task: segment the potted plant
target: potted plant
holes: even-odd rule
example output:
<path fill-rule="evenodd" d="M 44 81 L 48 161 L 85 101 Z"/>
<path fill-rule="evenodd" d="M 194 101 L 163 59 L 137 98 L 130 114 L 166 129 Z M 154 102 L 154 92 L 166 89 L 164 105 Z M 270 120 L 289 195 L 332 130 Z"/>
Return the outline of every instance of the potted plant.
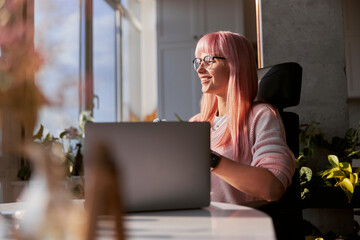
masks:
<path fill-rule="evenodd" d="M 65 184 L 67 188 L 71 191 L 73 197 L 78 198 L 82 198 L 84 195 L 83 184 L 83 154 L 82 150 L 84 135 L 84 123 L 94 121 L 91 115 L 91 111 L 83 111 L 79 117 L 79 128 L 69 127 L 60 133 L 59 137 L 56 137 L 50 133 L 44 134 L 44 126 L 41 124 L 37 132 L 33 136 L 33 141 L 38 144 L 44 149 L 51 149 L 53 145 L 59 146 L 63 151 L 62 157 L 67 173 L 67 180 Z M 24 163 L 18 172 L 18 179 L 25 181 L 30 180 L 32 169 L 30 162 L 24 159 Z M 24 187 L 24 183 L 20 186 Z"/>
<path fill-rule="evenodd" d="M 331 164 L 330 168 L 322 172 L 322 176 L 325 180 L 326 181 L 335 180 L 335 183 L 328 183 L 332 186 L 338 187 L 339 186 L 345 193 L 348 199 L 349 204 L 350 203 L 352 199 L 355 187 L 359 185 L 359 181 L 358 176 L 360 169 L 356 169 L 354 173 L 350 162 L 340 162 L 337 156 L 335 155 L 330 155 L 329 154 L 328 159 Z"/>
<path fill-rule="evenodd" d="M 330 142 L 326 139 L 325 135 L 317 122 L 309 124 L 304 124 L 300 126 L 300 153 L 297 161 L 297 165 L 300 175 L 300 182 L 303 211 L 303 218 L 311 222 L 323 232 L 323 236 L 331 232 L 337 235 L 349 236 L 354 234 L 354 230 L 353 208 L 360 206 L 360 200 L 358 174 L 360 170 L 352 167 L 352 163 L 354 159 L 360 158 L 359 139 L 360 122 L 356 129 L 352 128 L 348 129 L 343 137 L 333 137 Z M 338 219 L 341 219 L 340 223 Z"/>
<path fill-rule="evenodd" d="M 360 121 L 357 129 L 350 128 L 346 132 L 343 138 L 337 136 L 332 138 L 331 142 L 328 142 L 322 130 L 317 122 L 309 124 L 304 124 L 300 126 L 300 153 L 296 163 L 300 174 L 301 196 L 303 201 L 304 207 L 319 206 L 329 206 L 352 207 L 360 205 L 359 197 L 353 191 L 359 191 L 357 180 L 359 170 L 351 168 L 353 159 L 360 158 L 360 150 L 357 149 L 360 144 L 359 139 Z M 323 201 L 324 197 L 328 201 Z"/>

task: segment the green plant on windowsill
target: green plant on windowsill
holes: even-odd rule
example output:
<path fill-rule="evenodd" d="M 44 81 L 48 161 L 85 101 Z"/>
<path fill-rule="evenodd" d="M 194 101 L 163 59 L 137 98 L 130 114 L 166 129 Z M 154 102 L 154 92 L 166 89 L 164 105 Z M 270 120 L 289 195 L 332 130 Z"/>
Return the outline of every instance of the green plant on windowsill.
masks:
<path fill-rule="evenodd" d="M 93 122 L 91 111 L 82 111 L 79 117 L 79 129 L 74 127 L 70 127 L 66 129 L 60 133 L 59 137 L 56 137 L 49 133 L 44 136 L 44 127 L 41 123 L 39 130 L 33 135 L 33 141 L 39 144 L 44 148 L 51 148 L 55 144 L 60 145 L 65 153 L 63 157 L 63 161 L 66 166 L 68 176 L 80 176 L 83 174 L 82 167 L 82 159 L 83 157 L 81 149 L 83 143 L 84 131 L 84 127 L 87 122 Z M 31 173 L 31 167 L 28 161 L 25 161 L 25 164 L 19 169 L 17 177 L 22 180 L 29 180 Z M 75 142 L 75 146 L 73 146 L 72 142 Z M 67 142 L 67 144 L 64 143 Z"/>
<path fill-rule="evenodd" d="M 360 150 L 357 150 L 359 143 L 359 137 L 360 121 L 357 129 L 350 128 L 346 132 L 344 137 L 334 137 L 331 142 L 328 142 L 318 122 L 312 122 L 314 123 L 300 125 L 300 132 L 299 136 L 300 144 L 300 154 L 297 160 L 297 166 L 300 176 L 301 198 L 304 200 L 311 198 L 311 189 L 314 187 L 325 187 L 340 186 L 350 201 L 352 197 L 353 188 L 358 185 L 356 178 L 358 175 L 358 170 L 352 169 L 351 164 L 352 160 L 360 157 Z M 324 159 L 326 155 L 332 167 L 319 166 L 315 162 Z M 350 176 L 350 172 L 355 175 Z M 353 187 L 349 186 L 351 182 Z M 322 152 L 324 156 L 320 156 Z M 333 159 L 338 159 L 337 161 Z"/>
<path fill-rule="evenodd" d="M 44 149 L 48 149 L 52 151 L 53 150 L 55 145 L 61 147 L 57 149 L 64 149 L 64 146 L 59 137 L 55 137 L 50 133 L 46 133 L 48 134 L 44 135 L 44 126 L 41 124 L 38 130 L 33 136 L 33 141 L 38 144 Z M 26 165 L 21 168 L 18 173 L 18 177 L 23 180 L 28 180 L 31 175 L 31 166 L 30 166 L 26 164 Z M 68 153 L 64 154 L 62 158 L 65 165 L 66 164 L 67 165 L 66 169 L 68 170 L 68 175 L 70 175 L 70 166 L 73 161 L 74 157 L 72 154 Z"/>
<path fill-rule="evenodd" d="M 44 127 L 41 123 L 39 130 L 32 137 L 34 142 L 40 145 L 44 149 L 53 147 L 52 146 L 52 144 L 58 144 L 58 138 L 57 138 L 53 136 L 49 133 L 44 136 Z M 25 160 L 23 165 L 18 172 L 17 177 L 21 180 L 29 180 L 31 176 L 32 169 L 28 161 Z"/>
<path fill-rule="evenodd" d="M 66 161 L 69 172 L 68 175 L 73 176 L 83 176 L 83 158 L 82 149 L 85 131 L 85 124 L 88 122 L 93 122 L 94 120 L 92 116 L 92 112 L 88 110 L 80 112 L 79 119 L 79 128 L 71 127 L 64 130 L 59 136 L 63 142 L 68 141 L 67 148 L 66 157 Z M 75 147 L 73 143 L 74 143 L 75 141 Z"/>

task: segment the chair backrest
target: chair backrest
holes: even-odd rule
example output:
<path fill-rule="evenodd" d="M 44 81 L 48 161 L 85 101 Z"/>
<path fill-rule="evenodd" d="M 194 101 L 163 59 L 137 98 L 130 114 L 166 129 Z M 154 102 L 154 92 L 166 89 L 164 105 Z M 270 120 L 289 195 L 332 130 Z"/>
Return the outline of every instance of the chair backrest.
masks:
<path fill-rule="evenodd" d="M 301 90 L 302 76 L 302 67 L 298 63 L 292 62 L 287 62 L 272 66 L 258 69 L 258 78 L 259 86 L 257 98 L 268 102 L 272 104 L 277 107 L 280 112 L 282 112 L 284 108 L 288 107 L 297 106 L 300 101 Z"/>
<path fill-rule="evenodd" d="M 286 133 L 287 143 L 289 147 L 297 158 L 299 154 L 299 117 L 296 113 L 284 111 L 284 108 L 296 106 L 299 104 L 301 94 L 302 72 L 302 68 L 298 63 L 292 62 L 287 62 L 272 66 L 258 69 L 258 75 L 259 87 L 257 96 L 257 100 L 261 100 L 270 103 L 278 109 L 283 121 Z M 300 195 L 300 186 L 298 189 L 293 189 L 300 183 L 296 173 L 293 178 L 293 184 L 288 190 L 283 198 L 288 198 L 289 193 L 294 190 Z M 284 202 L 292 204 L 294 203 L 291 201 L 285 201 L 282 199 Z"/>
<path fill-rule="evenodd" d="M 300 101 L 302 77 L 302 68 L 298 63 L 292 62 L 287 62 L 264 68 L 258 70 L 259 87 L 258 91 L 257 100 L 268 102 L 277 108 L 282 118 L 286 133 L 287 143 L 289 147 L 297 158 L 299 154 L 299 117 L 295 112 L 284 111 L 285 108 L 290 107 L 297 106 Z M 273 217 L 274 224 L 278 239 L 294 239 L 295 235 L 299 235 L 298 239 L 305 239 L 301 235 L 301 229 L 302 215 L 300 191 L 299 175 L 298 171 L 296 171 L 291 184 L 284 195 L 279 202 L 272 204 L 261 209 Z"/>
<path fill-rule="evenodd" d="M 270 103 L 278 109 L 281 115 L 286 132 L 288 145 L 296 157 L 299 155 L 299 140 L 298 136 L 299 130 L 299 119 L 297 114 L 292 112 L 284 112 L 284 108 L 290 107 L 298 105 L 300 101 L 302 77 L 302 67 L 297 63 L 291 62 L 287 62 L 264 68 L 258 70 L 259 87 L 258 92 L 257 99 Z"/>

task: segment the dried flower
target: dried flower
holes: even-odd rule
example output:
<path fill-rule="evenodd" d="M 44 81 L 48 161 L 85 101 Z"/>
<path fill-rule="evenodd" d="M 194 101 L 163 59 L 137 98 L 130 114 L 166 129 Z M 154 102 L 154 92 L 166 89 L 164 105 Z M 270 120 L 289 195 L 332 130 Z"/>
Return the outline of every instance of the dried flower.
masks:
<path fill-rule="evenodd" d="M 43 58 L 40 52 L 34 48 L 33 35 L 33 24 L 29 22 L 23 11 L 25 0 L 0 0 L 0 46 L 1 50 L 0 65 L 0 109 L 12 117 L 23 126 L 25 133 L 25 138 L 31 138 L 37 119 L 38 109 L 48 102 L 40 90 L 36 85 L 34 75 L 41 67 L 43 63 Z"/>
<path fill-rule="evenodd" d="M 80 137 L 80 135 L 77 128 L 73 127 L 70 127 L 66 129 L 60 134 L 60 138 L 63 138 L 64 137 L 68 139 L 72 139 Z"/>

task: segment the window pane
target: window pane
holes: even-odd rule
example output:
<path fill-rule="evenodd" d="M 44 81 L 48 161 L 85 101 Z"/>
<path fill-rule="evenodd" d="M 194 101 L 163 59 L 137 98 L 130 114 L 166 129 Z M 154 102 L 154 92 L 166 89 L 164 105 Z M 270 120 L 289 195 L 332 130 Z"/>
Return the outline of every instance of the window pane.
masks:
<path fill-rule="evenodd" d="M 139 21 L 141 18 L 141 5 L 139 0 L 122 0 L 121 3 L 124 7 L 125 8 L 133 14 Z"/>
<path fill-rule="evenodd" d="M 116 56 L 115 33 L 115 11 L 103 0 L 93 0 L 93 62 L 94 84 L 94 93 L 96 97 L 94 100 L 94 118 L 96 122 L 112 122 L 116 121 L 117 112 L 116 111 Z"/>
<path fill-rule="evenodd" d="M 122 64 L 123 74 L 123 121 L 137 121 L 142 118 L 141 113 L 141 50 L 140 33 L 125 17 L 122 20 L 122 38 L 123 60 Z"/>
<path fill-rule="evenodd" d="M 39 123 L 43 124 L 45 128 L 49 130 L 51 134 L 58 136 L 63 129 L 73 126 L 77 127 L 78 123 L 79 107 L 79 96 L 78 92 L 79 76 L 79 3 L 72 0 L 35 0 L 35 45 L 43 50 L 45 59 L 45 63 L 43 67 L 36 76 L 37 82 L 45 95 L 52 104 L 43 108 L 40 112 L 39 117 Z"/>

